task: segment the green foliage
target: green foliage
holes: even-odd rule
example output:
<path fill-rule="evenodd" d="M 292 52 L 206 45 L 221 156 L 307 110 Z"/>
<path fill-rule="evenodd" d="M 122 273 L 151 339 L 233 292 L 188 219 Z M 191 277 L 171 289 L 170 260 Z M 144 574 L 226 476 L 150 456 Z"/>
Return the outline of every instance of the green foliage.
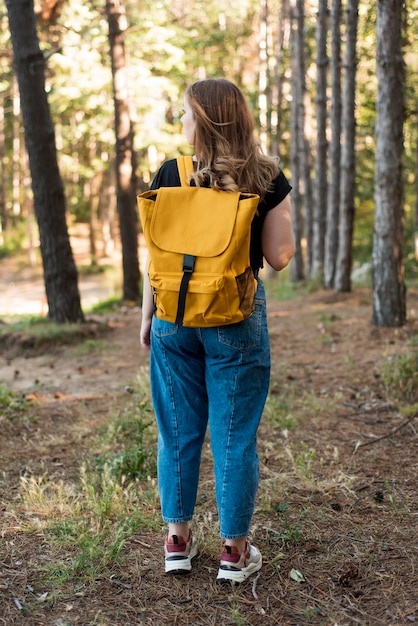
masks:
<path fill-rule="evenodd" d="M 127 385 L 126 390 L 130 397 L 130 401 L 122 413 L 111 419 L 107 431 L 104 436 L 105 440 L 112 442 L 112 447 L 116 446 L 120 449 L 116 452 L 112 451 L 105 452 L 100 456 L 95 457 L 92 461 L 97 470 L 101 471 L 105 469 L 119 482 L 132 481 L 156 476 L 155 428 L 152 416 L 152 408 L 149 395 L 141 386 L 137 389 Z"/>
<path fill-rule="evenodd" d="M 90 312 L 96 314 L 103 314 L 115 312 L 120 310 L 121 302 L 120 298 L 115 296 L 110 298 L 109 298 L 96 304 L 91 307 Z"/>
<path fill-rule="evenodd" d="M 264 414 L 268 424 L 273 428 L 290 429 L 296 425 L 296 420 L 293 413 L 295 400 L 295 393 L 294 389 L 288 386 L 272 381 L 264 410 Z M 282 375 L 273 377 L 280 380 Z"/>
<path fill-rule="evenodd" d="M 184 139 L 180 122 L 184 90 L 189 82 L 201 77 L 224 76 L 241 85 L 250 101 L 258 129 L 259 125 L 259 44 L 260 4 L 252 0 L 235 3 L 221 3 L 217 0 L 183 3 L 163 1 L 158 3 L 147 1 L 140 3 L 126 3 L 127 29 L 124 34 L 128 64 L 137 157 L 138 189 L 146 189 L 161 161 L 179 151 L 185 153 L 190 150 Z M 114 113 L 111 70 L 108 46 L 108 27 L 105 12 L 97 3 L 70 0 L 62 3 L 58 14 L 48 22 L 39 17 L 41 46 L 47 58 L 46 87 L 55 129 L 60 169 L 64 179 L 68 209 L 76 220 L 88 222 L 91 210 L 92 180 L 101 180 L 99 218 L 106 215 L 114 198 Z M 356 214 L 353 239 L 355 267 L 370 261 L 373 242 L 374 198 L 375 126 L 377 85 L 376 70 L 376 3 L 359 3 L 358 58 L 356 105 Z M 417 278 L 417 265 L 413 255 L 413 220 L 416 189 L 415 171 L 417 135 L 415 92 L 418 71 L 417 56 L 413 46 L 417 36 L 417 9 L 409 5 L 405 22 L 405 58 L 406 62 L 404 156 L 405 186 L 405 258 L 407 279 Z M 269 69 L 267 102 L 274 102 L 276 84 L 280 78 L 284 89 L 283 102 L 273 104 L 281 120 L 280 154 L 282 168 L 287 169 L 290 149 L 289 132 L 290 94 L 289 96 L 290 45 L 285 45 L 279 67 L 276 63 L 277 50 L 270 44 L 277 41 L 280 1 L 274 0 L 269 5 Z M 5 153 L 2 161 L 7 172 L 13 171 L 13 152 L 16 138 L 23 142 L 22 129 L 16 137 L 16 121 L 13 111 L 12 54 L 4 14 L 0 38 L 4 51 L 0 63 L 1 72 L 0 89 L 4 106 Z M 307 4 L 306 9 L 305 37 L 307 94 L 314 105 L 316 95 L 315 68 L 316 53 L 315 32 L 317 15 L 315 6 Z M 23 238 L 15 238 L 4 232 L 5 242 L 0 244 L 0 259 L 21 247 Z M 14 198 L 12 176 L 6 176 L 6 211 L 10 214 Z M 280 298 L 292 297 L 292 290 L 282 281 L 278 287 Z M 24 207 L 26 194 L 23 184 L 18 202 Z M 314 132 L 310 138 L 314 155 Z"/>
<path fill-rule="evenodd" d="M 103 350 L 106 344 L 102 341 L 93 339 L 88 339 L 75 349 L 75 354 L 78 356 L 89 353 L 97 352 L 99 350 Z"/>
<path fill-rule="evenodd" d="M 2 386 L 0 386 L 0 405 L 1 409 L 8 408 L 13 399 L 14 395 L 11 390 L 8 389 Z"/>
<path fill-rule="evenodd" d="M 54 322 L 50 322 L 47 318 L 32 316 L 19 316 L 18 321 L 4 326 L 0 330 L 0 334 L 24 333 L 26 346 L 35 349 L 44 345 L 67 345 L 77 343 L 84 338 L 84 333 L 80 324 L 74 323 L 58 324 Z"/>
<path fill-rule="evenodd" d="M 230 604 L 231 614 L 229 622 L 230 626 L 250 626 L 251 622 L 246 619 L 242 614 L 243 611 L 236 601 L 230 600 Z"/>
<path fill-rule="evenodd" d="M 20 315 L 12 318 L 17 320 L 16 321 L 12 321 L 4 326 L 0 327 L 0 334 L 9 333 L 16 333 L 25 331 L 29 331 L 29 332 L 35 328 L 39 331 L 39 327 L 44 325 L 48 325 L 48 319 L 40 316 L 26 315 Z"/>
<path fill-rule="evenodd" d="M 18 415 L 23 415 L 25 411 L 30 403 L 22 393 L 16 393 L 4 386 L 0 384 L 0 423 L 3 418 L 12 418 Z"/>
<path fill-rule="evenodd" d="M 145 528 L 155 530 L 159 527 L 160 518 L 156 519 L 155 452 L 156 437 L 155 432 L 151 433 L 151 409 L 147 380 L 144 376 L 135 387 L 127 387 L 126 402 L 119 413 L 114 415 L 105 429 L 98 433 L 93 448 L 100 451 L 102 455 L 88 456 L 81 460 L 79 478 L 73 483 L 52 479 L 46 474 L 39 476 L 33 475 L 21 477 L 20 494 L 22 506 L 31 512 L 29 516 L 36 516 L 37 532 L 43 531 L 43 541 L 60 556 L 45 568 L 42 584 L 50 584 L 55 590 L 59 585 L 63 594 L 63 584 L 77 581 L 77 585 L 81 588 L 102 578 L 108 578 L 110 570 L 120 561 L 124 544 L 133 533 Z M 51 593 L 46 602 L 54 601 Z"/>
<path fill-rule="evenodd" d="M 0 260 L 10 256 L 14 253 L 21 249 L 22 241 L 21 239 L 7 239 L 4 243 L 0 245 Z"/>
<path fill-rule="evenodd" d="M 271 533 L 275 540 L 282 542 L 287 545 L 292 544 L 296 544 L 301 541 L 303 536 L 301 523 L 302 515 L 298 516 L 295 521 L 290 513 L 288 502 L 283 502 L 272 505 L 272 510 L 276 512 L 280 520 L 280 530 L 269 528 L 269 533 Z"/>
<path fill-rule="evenodd" d="M 24 501 L 36 508 L 36 502 L 42 502 L 44 507 L 49 513 L 50 522 L 44 533 L 67 556 L 61 561 L 57 561 L 47 569 L 45 577 L 59 584 L 76 577 L 79 583 L 92 581 L 107 575 L 109 569 L 117 562 L 126 539 L 146 523 L 137 502 L 135 509 L 128 510 L 133 504 L 132 500 L 134 496 L 129 488 L 119 485 L 106 469 L 99 474 L 90 472 L 84 465 L 81 470 L 81 480 L 77 491 L 70 492 L 58 484 L 52 486 L 46 479 L 41 498 L 37 498 L 37 488 L 41 482 L 28 481 L 22 490 Z M 60 501 L 67 517 L 55 515 L 54 510 Z"/>
<path fill-rule="evenodd" d="M 287 446 L 285 450 L 293 465 L 295 471 L 300 477 L 309 481 L 312 480 L 312 466 L 316 453 L 314 449 L 310 448 L 304 443 L 302 442 L 299 450 L 293 445 Z"/>
<path fill-rule="evenodd" d="M 266 278 L 264 282 L 267 296 L 274 300 L 281 301 L 290 300 L 310 291 L 309 283 L 294 283 L 289 280 L 289 266 L 279 273 L 273 278 Z"/>
<path fill-rule="evenodd" d="M 418 350 L 411 353 L 402 355 L 394 355 L 388 358 L 382 372 L 382 378 L 388 398 L 401 401 L 413 401 L 418 399 Z"/>
<path fill-rule="evenodd" d="M 16 408 L 21 408 L 21 396 L 17 395 L 9 389 L 1 385 L 0 386 L 0 408 L 3 413 L 7 411 L 8 412 Z"/>

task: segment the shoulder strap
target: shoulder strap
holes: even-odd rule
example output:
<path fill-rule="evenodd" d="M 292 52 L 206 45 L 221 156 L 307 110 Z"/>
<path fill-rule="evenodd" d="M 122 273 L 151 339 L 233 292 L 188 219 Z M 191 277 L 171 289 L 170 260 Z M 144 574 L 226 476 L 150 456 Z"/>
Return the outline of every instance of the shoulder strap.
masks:
<path fill-rule="evenodd" d="M 188 186 L 187 180 L 189 175 L 193 173 L 194 169 L 193 160 L 191 156 L 178 156 L 177 159 L 177 165 L 180 177 L 181 185 L 184 186 Z"/>
<path fill-rule="evenodd" d="M 191 255 L 185 254 L 183 258 L 183 274 L 179 291 L 178 306 L 175 323 L 182 326 L 184 315 L 187 291 L 189 282 L 194 269 L 196 257 Z M 181 156 L 177 158 L 177 165 L 179 172 L 180 179 L 182 187 L 189 186 L 187 181 L 188 177 L 194 170 L 193 160 L 191 156 Z"/>

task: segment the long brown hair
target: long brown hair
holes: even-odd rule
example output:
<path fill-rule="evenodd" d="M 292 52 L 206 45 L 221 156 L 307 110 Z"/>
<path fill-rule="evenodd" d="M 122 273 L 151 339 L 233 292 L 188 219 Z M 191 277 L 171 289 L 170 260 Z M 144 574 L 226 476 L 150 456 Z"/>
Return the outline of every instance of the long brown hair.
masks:
<path fill-rule="evenodd" d="M 196 172 L 192 176 L 197 186 L 208 186 L 227 191 L 239 191 L 257 193 L 262 199 L 270 187 L 279 170 L 277 159 L 264 155 L 254 137 L 254 122 L 248 105 L 242 93 L 236 85 L 224 78 L 201 80 L 193 83 L 187 88 L 185 96 L 192 109 L 195 123 L 194 148 L 198 163 Z"/>

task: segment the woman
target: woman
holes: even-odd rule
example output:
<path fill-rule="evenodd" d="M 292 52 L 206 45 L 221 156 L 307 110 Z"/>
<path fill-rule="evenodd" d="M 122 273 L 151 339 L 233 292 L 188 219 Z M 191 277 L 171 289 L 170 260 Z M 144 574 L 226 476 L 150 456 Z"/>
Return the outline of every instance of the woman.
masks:
<path fill-rule="evenodd" d="M 214 463 L 216 494 L 221 536 L 224 542 L 217 579 L 241 582 L 260 569 L 263 561 L 259 550 L 247 541 L 258 487 L 259 467 L 256 446 L 257 431 L 268 392 L 270 372 L 270 352 L 266 316 L 266 301 L 263 285 L 258 275 L 264 257 L 273 268 L 279 271 L 288 264 L 294 253 L 289 194 L 291 188 L 275 160 L 262 154 L 254 138 L 254 124 L 250 110 L 240 90 L 226 79 L 208 79 L 192 83 L 186 91 L 182 121 L 186 138 L 194 149 L 195 172 L 191 184 L 224 190 L 257 193 L 260 197 L 258 212 L 253 221 L 250 252 L 252 268 L 257 279 L 256 310 L 252 316 L 237 324 L 212 328 L 194 328 L 179 326 L 153 316 L 154 307 L 149 280 L 145 278 L 140 338 L 142 346 L 150 348 L 150 373 L 153 402 L 158 426 L 158 480 L 163 520 L 169 524 L 165 542 L 165 572 L 170 573 L 189 573 L 197 549 L 189 528 L 196 501 L 201 453 L 208 423 Z M 181 185 L 175 159 L 163 163 L 152 184 L 152 189 Z"/>

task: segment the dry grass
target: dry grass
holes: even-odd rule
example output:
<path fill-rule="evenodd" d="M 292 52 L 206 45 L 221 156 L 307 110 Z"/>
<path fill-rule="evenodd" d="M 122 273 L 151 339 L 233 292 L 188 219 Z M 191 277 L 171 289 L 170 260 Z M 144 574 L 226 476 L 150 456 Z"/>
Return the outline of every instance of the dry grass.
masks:
<path fill-rule="evenodd" d="M 100 331 L 97 351 L 62 347 L 59 352 L 17 356 L 15 344 L 11 363 L 0 368 L 7 386 L 35 399 L 2 416 L 0 438 L 2 529 L 0 549 L 0 624 L 34 626 L 138 626 L 221 626 L 238 625 L 389 626 L 418 622 L 417 466 L 418 458 L 417 390 L 413 388 L 408 398 L 396 394 L 396 389 L 407 382 L 399 366 L 391 380 L 385 369 L 390 358 L 403 354 L 402 367 L 417 350 L 417 294 L 409 293 L 410 320 L 404 329 L 377 329 L 370 326 L 370 293 L 363 290 L 353 295 L 314 294 L 288 302 L 269 304 L 273 357 L 272 392 L 260 432 L 261 481 L 252 535 L 265 557 L 262 571 L 242 586 L 219 585 L 215 580 L 220 550 L 209 445 L 205 446 L 198 505 L 193 527 L 202 547 L 190 576 L 178 578 L 163 576 L 161 549 L 163 534 L 154 477 L 143 477 L 135 481 L 121 480 L 96 459 L 107 460 L 128 446 L 129 428 L 116 428 L 118 418 L 125 424 L 139 407 L 123 388 L 136 380 L 142 362 L 142 379 L 146 373 L 146 359 L 131 338 L 138 333 L 138 316 L 133 312 L 111 318 L 113 331 Z M 156 433 L 150 428 L 141 444 L 151 453 Z M 8 377 L 8 367 L 20 370 L 19 378 Z M 150 403 L 145 393 L 141 410 Z"/>

